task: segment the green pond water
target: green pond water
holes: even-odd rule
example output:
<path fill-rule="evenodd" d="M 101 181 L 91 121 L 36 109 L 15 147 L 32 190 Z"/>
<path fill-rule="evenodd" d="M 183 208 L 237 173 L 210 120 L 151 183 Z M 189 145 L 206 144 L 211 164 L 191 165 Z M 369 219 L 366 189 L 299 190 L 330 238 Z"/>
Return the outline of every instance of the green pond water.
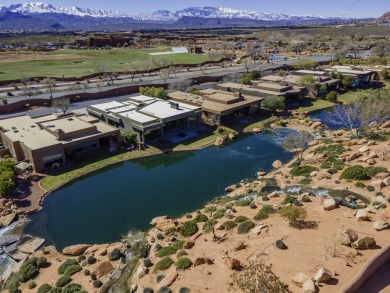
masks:
<path fill-rule="evenodd" d="M 274 160 L 288 161 L 291 156 L 280 147 L 279 142 L 290 130 L 285 129 L 266 134 L 245 136 L 222 148 L 211 147 L 192 152 L 175 153 L 138 159 L 117 164 L 82 177 L 54 192 L 45 199 L 42 210 L 32 215 L 23 232 L 45 238 L 45 245 L 53 244 L 59 249 L 69 245 L 83 243 L 104 243 L 118 241 L 121 235 L 136 229 L 145 230 L 149 228 L 151 219 L 157 216 L 165 215 L 176 217 L 202 207 L 206 202 L 219 195 L 224 195 L 224 188 L 245 178 L 253 177 L 258 170 L 270 171 Z"/>

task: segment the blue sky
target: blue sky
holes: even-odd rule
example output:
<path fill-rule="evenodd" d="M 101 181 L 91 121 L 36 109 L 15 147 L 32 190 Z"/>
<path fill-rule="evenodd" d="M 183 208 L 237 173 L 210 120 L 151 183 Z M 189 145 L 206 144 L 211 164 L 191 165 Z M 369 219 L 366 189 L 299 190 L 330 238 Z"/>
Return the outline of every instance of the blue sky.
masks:
<path fill-rule="evenodd" d="M 188 7 L 195 6 L 222 6 L 240 9 L 253 10 L 268 13 L 283 13 L 297 15 L 309 15 L 313 14 L 317 15 L 336 16 L 340 16 L 344 15 L 350 17 L 378 17 L 390 10 L 390 0 L 320 0 L 244 0 L 239 1 L 235 0 L 171 0 L 146 0 L 140 1 L 130 0 L 126 1 L 120 0 L 50 0 L 52 1 L 39 0 L 42 2 L 49 3 L 55 6 L 76 6 L 86 8 L 98 8 L 103 9 L 137 13 L 142 12 L 151 12 L 158 9 L 177 10 Z M 28 1 L 12 0 L 0 0 L 0 5 L 7 5 Z"/>

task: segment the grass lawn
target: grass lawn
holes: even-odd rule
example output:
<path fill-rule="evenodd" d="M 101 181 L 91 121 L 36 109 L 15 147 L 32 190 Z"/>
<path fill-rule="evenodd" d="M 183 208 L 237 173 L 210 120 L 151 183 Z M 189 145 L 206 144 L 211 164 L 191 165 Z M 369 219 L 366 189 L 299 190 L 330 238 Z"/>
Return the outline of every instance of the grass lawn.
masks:
<path fill-rule="evenodd" d="M 201 63 L 208 60 L 207 54 L 177 54 L 152 56 L 148 53 L 166 51 L 170 51 L 169 47 L 162 48 L 144 49 L 143 50 L 129 49 L 95 50 L 60 50 L 52 52 L 21 52 L 17 55 L 29 54 L 40 55 L 63 55 L 62 59 L 48 60 L 39 60 L 8 62 L 2 62 L 0 70 L 0 80 L 5 80 L 20 79 L 22 73 L 30 77 L 42 76 L 53 77 L 78 77 L 91 74 L 96 72 L 96 65 L 103 64 L 107 64 L 115 71 L 121 71 L 132 70 L 132 65 L 136 64 L 137 68 L 141 68 L 150 62 L 150 58 L 157 59 L 166 58 L 173 61 L 176 64 L 194 64 Z M 0 57 L 5 55 L 12 56 L 12 53 L 0 53 Z"/>
<path fill-rule="evenodd" d="M 142 151 L 135 151 L 123 153 L 110 153 L 103 156 L 99 156 L 98 161 L 95 157 L 78 162 L 68 170 L 60 170 L 57 174 L 48 175 L 42 179 L 40 183 L 42 188 L 48 191 L 51 191 L 68 182 L 92 171 L 97 170 L 109 165 L 127 160 L 149 155 L 156 154 L 160 153 L 160 151 L 152 146 L 147 149 Z"/>

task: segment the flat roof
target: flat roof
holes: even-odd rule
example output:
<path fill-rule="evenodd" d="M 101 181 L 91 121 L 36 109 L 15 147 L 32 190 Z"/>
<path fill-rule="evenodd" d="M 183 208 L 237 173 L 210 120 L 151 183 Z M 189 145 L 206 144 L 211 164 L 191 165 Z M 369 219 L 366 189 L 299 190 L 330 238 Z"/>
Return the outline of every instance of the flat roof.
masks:
<path fill-rule="evenodd" d="M 119 102 L 115 101 L 109 101 L 111 102 L 107 102 L 98 104 L 94 104 L 93 107 L 102 111 L 106 111 L 114 108 L 123 106 L 123 104 Z"/>
<path fill-rule="evenodd" d="M 323 70 L 328 71 L 336 70 L 338 72 L 347 74 L 358 75 L 365 75 L 370 74 L 373 72 L 371 71 L 355 70 L 347 68 L 335 68 L 331 67 L 333 68 L 327 68 Z"/>
<path fill-rule="evenodd" d="M 216 85 L 225 89 L 227 89 L 228 88 L 236 90 L 243 90 L 249 92 L 251 92 L 251 95 L 254 96 L 255 94 L 264 95 L 264 94 L 271 95 L 281 95 L 285 94 L 281 92 L 269 91 L 254 87 L 255 86 L 237 84 L 235 83 L 223 83 L 218 85 Z"/>
<path fill-rule="evenodd" d="M 200 109 L 200 107 L 190 105 L 181 103 L 178 103 L 178 109 L 175 108 L 171 106 L 171 101 L 158 100 L 138 110 L 141 113 L 154 116 L 161 119 L 172 117 L 178 115 L 180 115 L 184 113 L 189 113 L 194 111 Z"/>
<path fill-rule="evenodd" d="M 135 121 L 139 122 L 143 124 L 151 122 L 159 121 L 156 118 L 145 114 L 143 114 L 137 111 L 131 110 L 132 111 L 123 112 L 118 115 L 124 117 L 125 117 Z"/>
<path fill-rule="evenodd" d="M 101 122 L 93 123 L 88 123 L 88 116 L 69 116 L 54 120 L 50 120 L 58 116 L 53 115 L 39 116 L 41 117 L 34 118 L 27 115 L 19 116 L 0 120 L 0 124 L 3 129 L 8 130 L 3 134 L 13 142 L 20 142 L 27 146 L 31 150 L 39 149 L 51 146 L 64 144 L 75 141 L 107 133 L 112 133 L 117 131 L 117 129 Z M 48 129 L 52 129 L 54 131 L 59 128 L 63 130 L 66 134 L 84 129 L 84 133 L 69 137 L 63 140 L 59 140 L 56 136 L 48 131 L 44 128 L 39 127 L 38 122 Z M 71 118 L 74 120 L 67 120 Z M 53 125 L 52 128 L 48 126 Z"/>
<path fill-rule="evenodd" d="M 54 131 L 58 129 L 60 129 L 65 133 L 70 133 L 82 130 L 87 130 L 94 126 L 93 125 L 76 117 L 70 116 L 72 117 L 67 117 L 55 120 L 39 123 L 43 126 L 50 130 Z"/>

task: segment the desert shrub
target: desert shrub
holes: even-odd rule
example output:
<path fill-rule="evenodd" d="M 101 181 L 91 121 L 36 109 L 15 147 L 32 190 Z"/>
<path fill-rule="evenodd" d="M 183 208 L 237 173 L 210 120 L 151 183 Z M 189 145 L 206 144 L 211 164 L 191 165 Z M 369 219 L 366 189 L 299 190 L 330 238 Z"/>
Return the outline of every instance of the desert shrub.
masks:
<path fill-rule="evenodd" d="M 80 255 L 79 257 L 78 255 L 77 262 L 80 263 L 86 259 L 86 256 L 84 255 Z"/>
<path fill-rule="evenodd" d="M 317 170 L 319 169 L 313 166 L 305 165 L 301 165 L 303 166 L 298 166 L 294 167 L 290 170 L 290 174 L 293 176 L 309 176 L 311 172 L 315 171 L 319 171 Z"/>
<path fill-rule="evenodd" d="M 65 270 L 69 267 L 73 265 L 77 265 L 78 264 L 77 260 L 73 259 L 66 259 L 68 260 L 64 260 L 66 261 L 60 265 L 58 269 L 58 274 L 64 274 Z"/>
<path fill-rule="evenodd" d="M 365 168 L 368 176 L 370 177 L 374 177 L 378 174 L 380 173 L 387 172 L 387 168 L 383 167 L 380 167 L 370 166 Z"/>
<path fill-rule="evenodd" d="M 251 200 L 247 199 L 242 199 L 238 201 L 237 200 L 236 205 L 241 207 L 245 206 L 249 206 L 251 202 Z"/>
<path fill-rule="evenodd" d="M 91 270 L 86 269 L 83 271 L 85 276 L 89 276 L 91 274 L 90 271 Z"/>
<path fill-rule="evenodd" d="M 241 223 L 246 221 L 250 219 L 244 216 L 240 215 L 241 216 L 238 216 L 233 220 L 237 223 Z"/>
<path fill-rule="evenodd" d="M 254 220 L 263 220 L 268 218 L 269 216 L 269 214 L 275 213 L 273 206 L 269 205 L 264 205 L 260 210 L 254 217 Z"/>
<path fill-rule="evenodd" d="M 314 152 L 315 154 L 322 153 L 326 154 L 328 158 L 335 158 L 342 154 L 344 152 L 345 148 L 340 144 L 331 144 L 329 145 L 321 146 L 315 149 Z"/>
<path fill-rule="evenodd" d="M 19 280 L 24 283 L 25 282 L 34 278 L 38 275 L 39 272 L 35 265 L 33 263 L 29 263 L 27 264 L 23 264 L 17 273 L 19 277 Z"/>
<path fill-rule="evenodd" d="M 296 197 L 290 195 L 286 195 L 286 196 L 281 203 L 285 205 L 288 204 L 294 204 L 295 200 L 296 202 Z"/>
<path fill-rule="evenodd" d="M 81 266 L 78 264 L 76 265 L 69 266 L 65 271 L 64 274 L 70 276 L 71 276 L 78 272 L 82 270 Z"/>
<path fill-rule="evenodd" d="M 144 288 L 142 292 L 145 293 L 154 293 L 154 290 L 152 288 L 148 287 Z"/>
<path fill-rule="evenodd" d="M 227 221 L 222 224 L 222 225 L 226 230 L 230 230 L 236 227 L 237 225 L 238 224 L 233 221 Z"/>
<path fill-rule="evenodd" d="M 96 288 L 100 288 L 103 284 L 100 280 L 96 280 L 94 281 L 93 282 L 93 287 Z"/>
<path fill-rule="evenodd" d="M 292 206 L 286 206 L 281 209 L 280 209 L 279 213 L 281 217 L 288 220 L 290 226 L 294 228 L 300 228 L 305 221 L 307 217 L 307 212 L 304 208 L 300 207 Z"/>
<path fill-rule="evenodd" d="M 43 284 L 38 288 L 37 293 L 45 293 L 49 292 L 52 287 L 49 284 L 45 283 Z"/>
<path fill-rule="evenodd" d="M 248 220 L 248 221 L 243 222 L 239 224 L 238 229 L 238 234 L 244 234 L 248 233 L 251 229 L 255 227 L 255 225 L 252 221 Z"/>
<path fill-rule="evenodd" d="M 171 227 L 167 229 L 164 233 L 164 235 L 169 237 L 174 236 L 175 232 L 176 232 L 176 228 L 175 227 Z"/>
<path fill-rule="evenodd" d="M 276 247 L 283 250 L 287 248 L 284 242 L 282 241 L 284 240 L 280 240 L 280 239 L 276 241 L 275 244 Z"/>
<path fill-rule="evenodd" d="M 341 179 L 352 180 L 367 180 L 371 178 L 367 175 L 367 173 L 364 167 L 359 165 L 354 165 L 356 166 L 351 166 L 345 169 L 340 176 Z"/>
<path fill-rule="evenodd" d="M 36 283 L 32 280 L 30 281 L 29 281 L 27 285 L 29 289 L 32 289 L 36 287 L 37 286 Z"/>
<path fill-rule="evenodd" d="M 206 213 L 212 213 L 216 211 L 216 207 L 214 206 L 209 206 L 205 208 L 203 212 Z"/>
<path fill-rule="evenodd" d="M 247 266 L 240 272 L 235 272 L 232 277 L 233 281 L 232 285 L 233 289 L 239 289 L 243 292 L 248 293 L 258 292 L 259 293 L 267 293 L 271 292 L 276 293 L 289 293 L 292 291 L 288 290 L 288 286 L 281 281 L 275 274 L 272 270 L 272 266 L 267 266 L 264 262 L 260 261 L 259 263 L 251 263 Z"/>
<path fill-rule="evenodd" d="M 165 270 L 169 268 L 173 263 L 173 260 L 169 257 L 167 256 L 163 258 L 155 265 L 155 271 L 160 270 Z"/>
<path fill-rule="evenodd" d="M 55 287 L 63 287 L 71 282 L 71 278 L 70 275 L 62 275 L 57 281 L 55 285 L 57 286 Z"/>
<path fill-rule="evenodd" d="M 385 203 L 381 203 L 379 206 L 379 208 L 384 209 L 386 209 L 387 205 Z"/>
<path fill-rule="evenodd" d="M 196 223 L 193 221 L 186 221 L 181 227 L 179 233 L 184 237 L 189 237 L 197 233 L 198 232 L 198 228 Z"/>
<path fill-rule="evenodd" d="M 177 252 L 178 250 L 183 249 L 184 241 L 178 241 L 168 246 L 164 247 L 163 247 L 155 254 L 159 257 L 163 257 L 171 255 Z"/>
<path fill-rule="evenodd" d="M 208 217 L 205 215 L 201 213 L 199 214 L 195 217 L 193 221 L 196 223 L 205 222 L 208 220 Z"/>
<path fill-rule="evenodd" d="M 217 223 L 218 222 L 214 219 L 210 219 L 208 220 L 204 223 L 203 228 L 204 232 L 207 233 L 211 232 L 213 228 Z"/>
<path fill-rule="evenodd" d="M 190 289 L 186 287 L 182 287 L 179 289 L 179 293 L 190 293 Z"/>
<path fill-rule="evenodd" d="M 190 259 L 186 258 L 181 258 L 177 260 L 175 264 L 177 269 L 180 270 L 185 270 L 192 266 L 192 261 Z"/>
<path fill-rule="evenodd" d="M 375 191 L 375 187 L 371 185 L 367 185 L 366 188 L 367 190 L 371 192 Z"/>
<path fill-rule="evenodd" d="M 18 293 L 21 291 L 18 289 L 20 285 L 20 282 L 17 274 L 14 274 L 7 282 L 7 283 L 6 287 L 9 293 Z"/>
<path fill-rule="evenodd" d="M 90 265 L 94 264 L 95 262 L 96 264 L 96 258 L 95 257 L 91 255 L 91 257 L 90 255 L 87 259 L 87 263 Z"/>
<path fill-rule="evenodd" d="M 371 203 L 373 204 L 371 205 L 376 206 L 377 205 L 378 206 L 382 203 L 379 201 L 375 201 Z"/>
<path fill-rule="evenodd" d="M 53 287 L 55 288 L 51 288 L 49 292 L 50 293 L 62 293 L 62 288 L 58 287 Z M 80 293 L 80 291 L 77 291 L 77 293 Z"/>
<path fill-rule="evenodd" d="M 157 292 L 158 293 L 172 293 L 172 290 L 167 286 L 163 286 L 159 288 Z"/>
<path fill-rule="evenodd" d="M 388 197 L 387 200 L 388 203 L 390 203 L 390 197 Z"/>
<path fill-rule="evenodd" d="M 308 177 L 304 177 L 306 178 L 301 179 L 298 183 L 302 185 L 309 185 L 312 181 L 312 179 Z"/>
<path fill-rule="evenodd" d="M 355 187 L 362 188 L 366 187 L 366 186 L 363 182 L 359 181 L 355 183 Z"/>
<path fill-rule="evenodd" d="M 77 284 L 70 284 L 66 285 L 62 290 L 62 293 L 75 293 L 82 290 L 82 289 L 81 285 Z"/>
<path fill-rule="evenodd" d="M 119 259 L 122 255 L 122 253 L 119 248 L 117 248 L 113 249 L 109 254 L 108 252 L 108 259 L 111 261 L 115 261 Z"/>
<path fill-rule="evenodd" d="M 333 158 L 328 158 L 321 164 L 320 168 L 324 169 L 328 169 L 330 173 L 334 174 L 335 173 L 336 173 L 344 168 L 344 162 L 341 160 L 340 160 Z"/>
<path fill-rule="evenodd" d="M 43 257 L 39 257 L 37 260 L 37 266 L 38 270 L 40 268 L 46 267 L 45 266 L 48 264 L 47 259 L 48 258 L 41 256 Z"/>
<path fill-rule="evenodd" d="M 188 255 L 186 251 L 185 250 L 181 250 L 177 253 L 176 257 L 177 255 L 177 258 L 179 258 L 185 255 Z"/>
<path fill-rule="evenodd" d="M 218 209 L 218 210 L 214 212 L 212 216 L 214 220 L 215 219 L 218 219 L 223 217 L 226 211 L 225 209 Z"/>

